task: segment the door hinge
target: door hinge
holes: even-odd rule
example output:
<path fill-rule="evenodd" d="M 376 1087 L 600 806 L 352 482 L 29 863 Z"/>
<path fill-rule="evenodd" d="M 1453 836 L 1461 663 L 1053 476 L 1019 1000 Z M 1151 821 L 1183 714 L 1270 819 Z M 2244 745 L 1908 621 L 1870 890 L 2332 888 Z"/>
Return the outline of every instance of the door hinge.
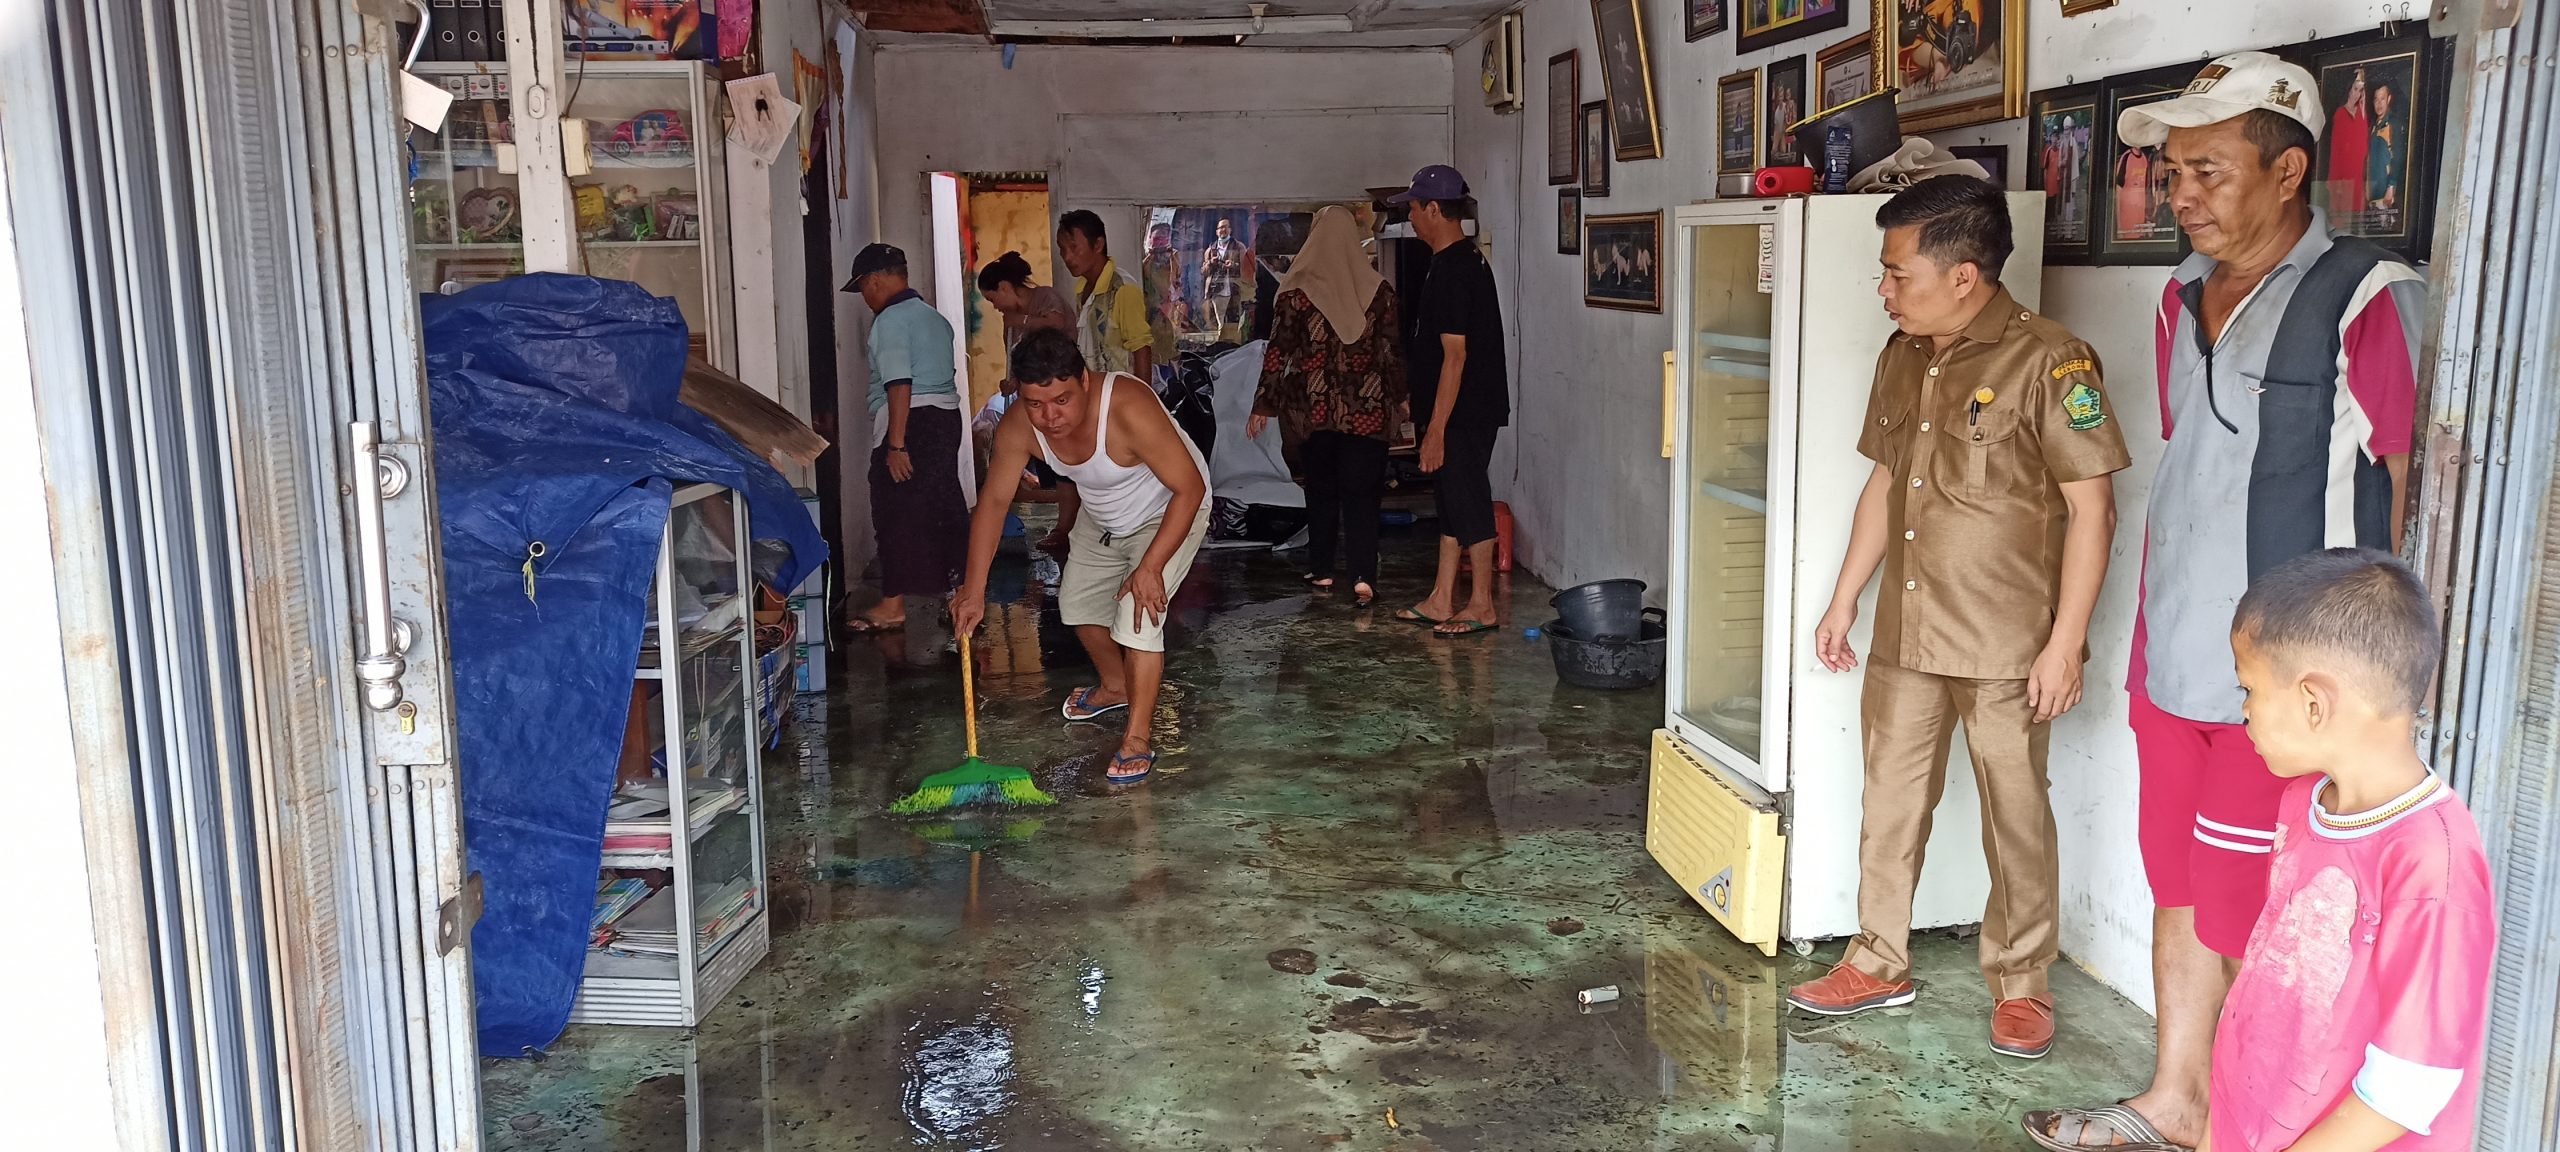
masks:
<path fill-rule="evenodd" d="M 438 930 L 438 955 L 444 957 L 463 944 L 481 916 L 483 909 L 483 876 L 475 871 L 468 875 L 458 895 L 440 904 Z"/>

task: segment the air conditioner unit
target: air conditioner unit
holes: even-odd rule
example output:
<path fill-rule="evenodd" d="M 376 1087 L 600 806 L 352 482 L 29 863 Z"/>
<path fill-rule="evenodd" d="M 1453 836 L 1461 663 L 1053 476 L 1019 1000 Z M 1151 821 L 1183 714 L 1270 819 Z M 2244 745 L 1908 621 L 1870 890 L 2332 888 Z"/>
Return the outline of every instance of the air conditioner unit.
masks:
<path fill-rule="evenodd" d="M 1500 16 L 1485 44 L 1482 62 L 1481 82 L 1488 106 L 1501 110 L 1517 111 L 1524 103 L 1521 80 L 1524 70 L 1523 18 L 1518 12 Z"/>

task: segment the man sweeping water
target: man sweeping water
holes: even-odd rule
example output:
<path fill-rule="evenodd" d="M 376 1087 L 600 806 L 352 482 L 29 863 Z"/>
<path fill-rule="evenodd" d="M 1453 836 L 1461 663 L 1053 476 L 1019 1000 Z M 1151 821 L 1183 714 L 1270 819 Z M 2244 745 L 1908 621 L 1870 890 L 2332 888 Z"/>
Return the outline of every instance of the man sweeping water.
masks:
<path fill-rule="evenodd" d="M 1044 329 L 1024 336 L 1013 352 L 1017 399 L 998 425 L 986 484 L 972 526 L 963 587 L 951 602 L 955 633 L 966 640 L 983 618 L 987 577 L 1002 531 L 1004 513 L 1034 452 L 1079 490 L 1084 500 L 1061 576 L 1057 600 L 1062 623 L 1075 628 L 1098 672 L 1099 684 L 1072 691 L 1060 711 L 1069 720 L 1093 721 L 1118 712 L 1126 715 L 1124 737 L 1106 775 L 1115 784 L 1144 780 L 1155 764 L 1150 725 L 1164 670 L 1163 627 L 1170 600 L 1187 574 L 1209 525 L 1206 463 L 1148 386 L 1134 375 L 1091 371 L 1071 335 Z"/>

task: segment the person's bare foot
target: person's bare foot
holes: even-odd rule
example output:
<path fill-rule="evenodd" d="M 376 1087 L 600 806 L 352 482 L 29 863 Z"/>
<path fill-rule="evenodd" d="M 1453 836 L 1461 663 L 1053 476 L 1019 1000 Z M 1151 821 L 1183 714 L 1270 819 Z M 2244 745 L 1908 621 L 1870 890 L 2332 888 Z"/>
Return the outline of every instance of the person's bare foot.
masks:
<path fill-rule="evenodd" d="M 1451 606 L 1448 601 L 1435 595 L 1425 599 L 1399 614 L 1399 618 L 1412 619 L 1436 624 L 1450 618 Z"/>
<path fill-rule="evenodd" d="M 2202 1139 L 2206 1119 L 2200 1110 L 2184 1109 L 2174 1112 L 2147 1094 L 2110 1107 L 2031 1111 L 2022 1119 L 2030 1137 L 2041 1147 L 2052 1149 L 2105 1149 L 2137 1144 L 2152 1146 L 2154 1141 L 2192 1149 Z M 2130 1119 L 2117 1119 L 2128 1111 L 2133 1114 Z M 2163 1117 L 2176 1123 L 2168 1123 L 2154 1117 Z"/>
<path fill-rule="evenodd" d="M 1145 778 L 1154 768 L 1156 757 L 1148 741 L 1142 738 L 1125 738 L 1106 770 L 1106 780 L 1115 783 L 1129 782 Z"/>

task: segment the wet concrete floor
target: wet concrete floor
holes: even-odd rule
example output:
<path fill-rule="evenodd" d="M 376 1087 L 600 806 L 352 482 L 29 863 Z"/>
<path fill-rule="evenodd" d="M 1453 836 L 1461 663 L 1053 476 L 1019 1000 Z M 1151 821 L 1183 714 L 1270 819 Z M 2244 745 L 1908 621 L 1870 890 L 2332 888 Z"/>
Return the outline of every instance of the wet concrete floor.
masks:
<path fill-rule="evenodd" d="M 911 823 L 884 816 L 887 803 L 963 755 L 955 658 L 919 612 L 907 636 L 855 642 L 835 687 L 770 757 L 766 781 L 774 951 L 697 1033 L 576 1026 L 543 1059 L 488 1061 L 483 1084 L 490 1147 L 564 1152 L 785 1149 L 1758 1150 L 2030 1148 L 2013 1119 L 2025 1107 L 2119 1099 L 2143 1085 L 2150 1052 L 2149 1017 L 2068 965 L 2054 973 L 2065 1032 L 2052 1057 L 2032 1064 L 1991 1055 L 1972 943 L 1940 932 L 1917 942 L 1923 992 L 1918 1005 L 1836 1022 L 1782 1012 L 1783 988 L 1819 974 L 1838 947 L 1772 961 L 1734 942 L 1655 868 L 1642 847 L 1645 749 L 1662 711 L 1659 690 L 1607 694 L 1559 685 L 1546 649 L 1520 632 L 1547 619 L 1547 588 L 1511 575 L 1505 630 L 1451 641 L 1388 619 L 1428 583 L 1428 539 L 1393 533 L 1380 607 L 1355 614 L 1345 592 L 1313 596 L 1268 552 L 1205 554 L 1177 603 L 1168 690 L 1155 720 L 1164 760 L 1150 783 L 1113 789 L 1100 776 L 1118 729 L 1063 723 L 1057 702 L 1089 672 L 1033 573 L 1009 564 L 978 646 L 984 756 L 1032 768 L 1061 804 L 1032 813 Z M 1610 1010 L 1581 1011 L 1574 993 L 1607 984 L 1622 992 Z"/>

